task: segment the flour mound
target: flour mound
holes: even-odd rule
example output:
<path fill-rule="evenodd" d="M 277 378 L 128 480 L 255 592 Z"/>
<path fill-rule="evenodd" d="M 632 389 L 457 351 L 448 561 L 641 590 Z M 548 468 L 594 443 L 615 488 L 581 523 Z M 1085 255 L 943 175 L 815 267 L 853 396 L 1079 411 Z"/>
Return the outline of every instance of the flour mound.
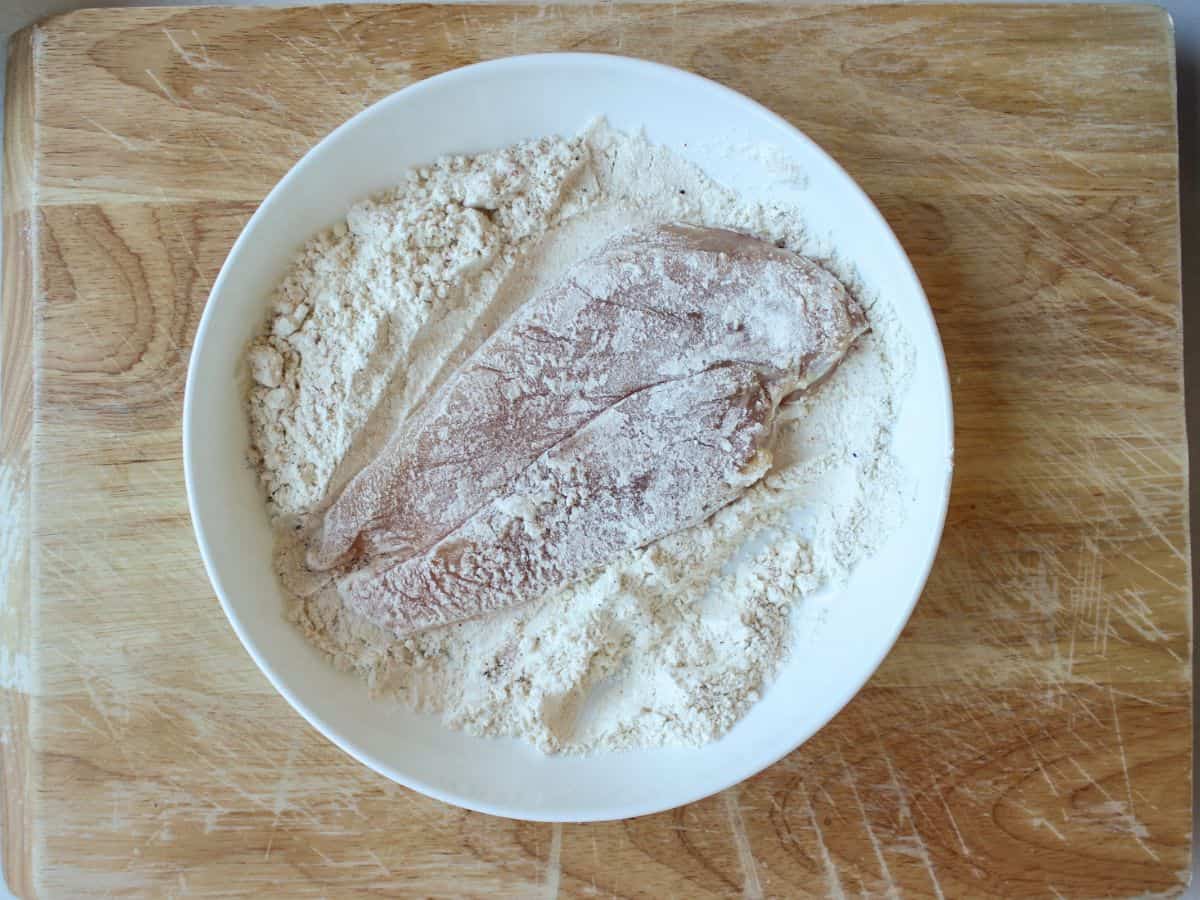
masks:
<path fill-rule="evenodd" d="M 309 242 L 275 294 L 270 327 L 250 346 L 248 361 L 254 385 L 250 393 L 252 440 L 272 510 L 281 513 L 304 513 L 323 499 L 335 468 L 403 362 L 414 353 L 414 344 L 429 322 L 459 304 L 472 275 L 492 266 L 511 265 L 512 257 L 556 222 L 566 188 L 588 189 L 573 182 L 584 169 L 582 142 L 546 139 L 471 158 L 452 156 L 410 173 L 404 185 L 353 207 L 345 220 Z"/>

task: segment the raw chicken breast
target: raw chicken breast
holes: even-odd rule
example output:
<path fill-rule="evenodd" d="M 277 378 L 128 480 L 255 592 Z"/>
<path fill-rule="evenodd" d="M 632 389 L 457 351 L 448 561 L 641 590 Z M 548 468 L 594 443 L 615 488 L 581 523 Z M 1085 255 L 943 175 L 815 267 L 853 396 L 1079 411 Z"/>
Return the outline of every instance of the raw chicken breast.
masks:
<path fill-rule="evenodd" d="M 347 576 L 339 585 L 344 598 L 371 620 L 400 634 L 470 617 L 538 595 L 626 551 L 703 520 L 736 498 L 770 467 L 766 449 L 774 407 L 758 373 L 739 364 L 728 364 L 640 390 L 615 404 L 536 459 L 508 488 L 431 549 L 399 564 L 387 558 Z"/>
<path fill-rule="evenodd" d="M 380 455 L 357 475 L 328 510 L 308 550 L 313 569 L 338 569 L 339 587 L 347 603 L 398 634 L 471 616 L 538 596 L 629 550 L 696 522 L 735 499 L 760 473 L 777 406 L 785 397 L 826 377 L 867 324 L 863 311 L 835 277 L 812 261 L 753 238 L 723 230 L 667 225 L 623 233 L 571 268 L 561 282 L 525 304 L 393 435 Z"/>

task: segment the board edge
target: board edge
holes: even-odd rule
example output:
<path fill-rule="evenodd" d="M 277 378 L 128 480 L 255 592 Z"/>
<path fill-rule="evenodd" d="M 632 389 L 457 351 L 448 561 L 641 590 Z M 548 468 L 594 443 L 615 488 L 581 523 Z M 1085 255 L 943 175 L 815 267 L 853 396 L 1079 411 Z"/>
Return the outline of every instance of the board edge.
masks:
<path fill-rule="evenodd" d="M 0 503 L 0 588 L 4 595 L 0 633 L 0 720 L 0 774 L 3 877 L 13 895 L 34 897 L 32 754 L 30 728 L 32 689 L 32 598 L 30 472 L 33 437 L 34 380 L 33 369 L 36 260 L 36 65 L 42 33 L 36 24 L 14 34 L 8 45 L 4 124 L 4 164 L 2 274 L 0 282 Z"/>

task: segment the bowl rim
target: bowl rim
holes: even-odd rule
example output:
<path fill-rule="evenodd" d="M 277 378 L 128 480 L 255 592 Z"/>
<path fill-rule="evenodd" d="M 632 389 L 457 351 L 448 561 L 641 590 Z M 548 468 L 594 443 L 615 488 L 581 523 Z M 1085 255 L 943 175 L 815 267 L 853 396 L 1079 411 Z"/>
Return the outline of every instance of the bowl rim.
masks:
<path fill-rule="evenodd" d="M 845 708 L 875 673 L 896 644 L 926 586 L 941 543 L 949 505 L 954 465 L 954 422 L 950 378 L 940 334 L 923 286 L 904 248 L 872 200 L 836 160 L 799 129 L 758 102 L 718 82 L 666 64 L 614 54 L 583 52 L 546 52 L 498 58 L 452 69 L 406 86 L 356 113 L 312 146 L 270 190 L 247 221 L 229 251 L 210 290 L 192 343 L 186 377 L 182 428 L 183 462 L 189 513 L 205 571 L 241 644 L 275 689 L 311 726 L 353 759 L 398 784 L 454 806 L 504 818 L 543 822 L 609 821 L 652 814 L 690 804 L 723 791 L 767 769 L 811 739 Z M 789 133 L 841 173 L 897 252 L 920 295 L 922 312 L 934 337 L 936 366 L 947 433 L 945 452 L 946 469 L 937 519 L 932 522 L 931 540 L 907 609 L 863 676 L 838 699 L 825 719 L 782 751 L 767 758 L 754 758 L 750 764 L 730 768 L 730 775 L 715 786 L 705 785 L 666 805 L 658 801 L 630 804 L 620 808 L 581 808 L 573 815 L 547 813 L 532 806 L 490 804 L 407 775 L 344 738 L 290 690 L 247 631 L 213 563 L 208 535 L 196 512 L 197 486 L 192 445 L 196 437 L 194 418 L 194 386 L 199 377 L 198 348 L 205 342 L 213 316 L 213 309 L 257 222 L 326 145 L 384 108 L 449 83 L 477 78 L 481 73 L 528 67 L 564 66 L 615 66 L 635 74 L 697 86 L 720 94 Z"/>

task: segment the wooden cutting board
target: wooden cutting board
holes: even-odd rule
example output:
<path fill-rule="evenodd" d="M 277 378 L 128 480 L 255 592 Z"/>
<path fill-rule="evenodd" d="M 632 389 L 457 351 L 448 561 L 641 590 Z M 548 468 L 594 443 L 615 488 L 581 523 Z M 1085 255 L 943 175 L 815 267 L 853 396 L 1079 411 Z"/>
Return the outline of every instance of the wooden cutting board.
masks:
<path fill-rule="evenodd" d="M 17 37 L 9 60 L 3 286 L 3 627 L 5 868 L 26 895 L 237 893 L 671 897 L 849 895 L 1099 897 L 1178 891 L 1187 879 L 1190 832 L 1190 579 L 1182 383 L 1174 66 L 1170 20 L 1150 8 L 680 6 L 435 6 L 89 11 L 54 19 Z M 952 371 L 957 421 L 957 474 L 944 544 L 925 595 L 897 647 L 861 695 L 812 741 L 764 773 L 721 795 L 666 814 L 610 824 L 549 826 L 464 813 L 396 786 L 335 750 L 277 696 L 236 641 L 204 576 L 189 524 L 181 472 L 180 415 L 188 348 L 217 269 L 254 206 L 310 145 L 366 104 L 426 76 L 481 59 L 552 49 L 605 50 L 669 62 L 723 82 L 781 113 L 827 148 L 876 200 L 911 255 L 938 317 Z"/>

